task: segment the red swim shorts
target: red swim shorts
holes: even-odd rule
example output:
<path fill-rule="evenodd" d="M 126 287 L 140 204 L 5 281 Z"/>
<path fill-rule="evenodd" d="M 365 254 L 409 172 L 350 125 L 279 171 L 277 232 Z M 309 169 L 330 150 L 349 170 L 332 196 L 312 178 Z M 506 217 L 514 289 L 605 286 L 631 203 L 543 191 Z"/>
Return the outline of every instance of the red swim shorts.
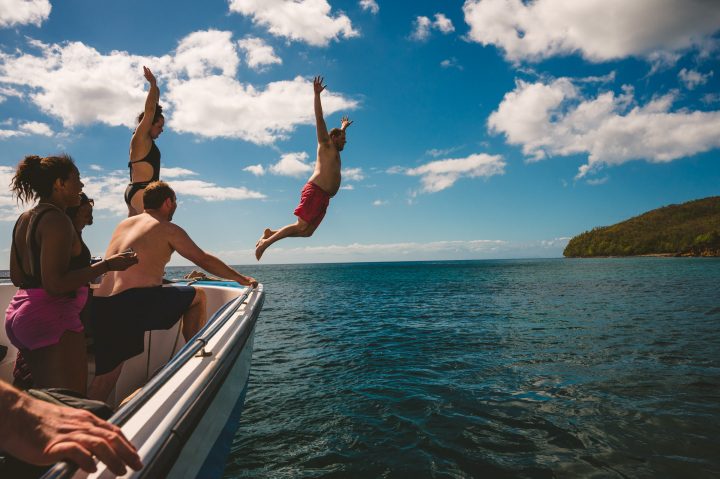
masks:
<path fill-rule="evenodd" d="M 309 180 L 301 191 L 301 197 L 300 202 L 294 211 L 294 215 L 316 227 L 320 224 L 324 217 L 330 200 L 330 195 L 314 183 Z"/>

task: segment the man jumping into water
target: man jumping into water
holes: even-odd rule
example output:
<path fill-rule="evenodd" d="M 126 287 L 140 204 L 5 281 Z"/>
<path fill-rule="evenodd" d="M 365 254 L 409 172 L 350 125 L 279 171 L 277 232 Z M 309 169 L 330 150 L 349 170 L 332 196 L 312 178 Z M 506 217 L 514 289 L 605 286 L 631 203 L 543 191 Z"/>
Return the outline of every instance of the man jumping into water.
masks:
<path fill-rule="evenodd" d="M 341 119 L 341 128 L 333 128 L 329 133 L 323 116 L 320 94 L 326 87 L 323 83 L 323 78 L 318 76 L 313 79 L 314 95 L 314 106 L 318 144 L 317 157 L 314 172 L 302 190 L 300 203 L 293 213 L 299 218 L 295 223 L 283 227 L 277 230 L 265 229 L 263 235 L 256 244 L 255 257 L 259 260 L 267 248 L 277 241 L 286 237 L 310 237 L 314 232 L 324 217 L 330 200 L 338 192 L 341 181 L 341 164 L 340 153 L 343 149 L 346 142 L 345 130 L 353 123 L 346 116 Z"/>

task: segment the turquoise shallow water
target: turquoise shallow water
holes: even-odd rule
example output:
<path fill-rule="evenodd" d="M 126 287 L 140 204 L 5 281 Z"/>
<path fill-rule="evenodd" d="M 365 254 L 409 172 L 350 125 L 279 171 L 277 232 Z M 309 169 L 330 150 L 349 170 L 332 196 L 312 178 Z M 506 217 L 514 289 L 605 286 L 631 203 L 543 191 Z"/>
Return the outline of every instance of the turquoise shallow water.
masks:
<path fill-rule="evenodd" d="M 545 260 L 261 266 L 239 268 L 265 284 L 267 299 L 257 327 L 249 393 L 225 473 L 225 478 L 368 477 L 718 477 L 720 466 L 720 259 L 639 258 L 635 259 Z"/>

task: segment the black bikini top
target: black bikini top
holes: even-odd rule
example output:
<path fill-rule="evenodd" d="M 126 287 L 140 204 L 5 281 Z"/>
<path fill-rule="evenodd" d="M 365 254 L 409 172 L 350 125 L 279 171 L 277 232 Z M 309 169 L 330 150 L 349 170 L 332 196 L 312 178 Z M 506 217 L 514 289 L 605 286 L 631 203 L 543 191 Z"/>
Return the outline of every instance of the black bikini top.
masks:
<path fill-rule="evenodd" d="M 152 141 L 152 145 L 147 155 L 142 159 L 134 161 L 129 161 L 128 164 L 130 175 L 130 180 L 132 183 L 132 165 L 141 162 L 147 162 L 152 166 L 153 170 L 153 175 L 148 182 L 157 181 L 159 180 L 160 166 L 160 160 L 161 156 L 160 151 L 156 145 L 154 141 Z"/>
<path fill-rule="evenodd" d="M 34 218 L 31 218 L 28 227 L 30 234 L 26 235 L 27 241 L 27 250 L 32 257 L 31 262 L 31 269 L 35 274 L 29 274 L 24 271 L 22 267 L 22 259 L 16 246 L 14 249 L 17 262 L 23 277 L 19 288 L 23 289 L 42 288 L 40 257 L 40 250 L 35 238 L 36 234 L 36 230 L 42 216 L 52 209 L 48 208 L 36 213 Z M 81 244 L 81 252 L 76 256 L 71 256 L 69 266 L 69 270 L 77 270 L 89 266 L 91 257 L 89 249 L 85 244 L 80 236 Z M 21 218 L 18 218 L 13 229 L 12 240 L 14 246 L 16 230 Z"/>

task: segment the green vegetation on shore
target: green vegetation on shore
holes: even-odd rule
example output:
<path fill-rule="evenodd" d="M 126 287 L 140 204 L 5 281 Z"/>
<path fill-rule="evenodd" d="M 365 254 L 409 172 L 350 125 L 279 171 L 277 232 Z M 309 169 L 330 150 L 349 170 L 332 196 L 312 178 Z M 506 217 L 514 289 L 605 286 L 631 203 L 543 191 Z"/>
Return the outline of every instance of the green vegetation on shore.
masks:
<path fill-rule="evenodd" d="M 574 237 L 570 240 L 563 253 L 565 257 L 627 256 L 646 255 L 709 256 L 720 256 L 720 196 L 714 196 L 677 205 L 671 205 L 653 210 L 611 226 L 598 227 Z"/>

